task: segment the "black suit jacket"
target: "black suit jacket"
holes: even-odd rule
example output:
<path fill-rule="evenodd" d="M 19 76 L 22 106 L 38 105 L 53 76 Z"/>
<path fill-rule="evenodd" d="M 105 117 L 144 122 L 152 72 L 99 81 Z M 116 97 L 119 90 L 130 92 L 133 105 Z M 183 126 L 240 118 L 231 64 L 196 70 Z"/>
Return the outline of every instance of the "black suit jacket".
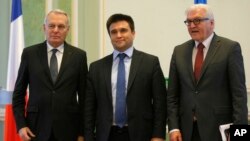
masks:
<path fill-rule="evenodd" d="M 181 131 L 184 141 L 190 141 L 191 139 L 193 122 L 193 112 L 196 116 L 200 135 L 203 141 L 220 141 L 221 137 L 219 131 L 219 125 L 233 122 L 235 124 L 247 124 L 247 98 L 243 60 L 239 43 L 222 37 L 220 37 L 215 34 L 212 40 L 201 70 L 201 77 L 196 84 L 193 73 L 192 56 L 193 48 L 195 44 L 193 40 L 188 41 L 181 45 L 177 46 L 174 50 L 171 62 L 169 78 L 168 105 L 168 120 L 169 130 L 179 128 Z"/>
<path fill-rule="evenodd" d="M 55 136 L 61 141 L 74 141 L 78 135 L 82 135 L 83 120 L 82 112 L 83 114 L 83 99 L 85 94 L 85 90 L 87 70 L 87 64 L 86 53 L 83 51 L 64 42 L 64 51 L 60 70 L 55 84 L 53 84 L 48 65 L 47 48 L 46 42 L 29 47 L 28 47 L 23 50 L 22 58 L 13 95 L 13 110 L 18 130 L 27 125 L 37 137 L 33 140 L 39 141 L 43 141 L 47 140 L 53 130 Z M 27 87 L 29 87 L 29 97 L 27 107 L 25 110 L 25 96 Z M 25 111 L 27 116 L 24 115 Z"/>
<path fill-rule="evenodd" d="M 163 75 L 158 58 L 154 56 L 135 50 L 134 51 L 132 57 L 127 90 L 127 100 L 128 128 L 131 141 L 149 141 L 153 137 L 158 137 L 165 138 L 166 122 L 166 89 Z M 113 120 L 112 92 L 111 87 L 111 73 L 113 58 L 112 54 L 104 58 L 91 64 L 87 82 L 87 89 L 85 101 L 85 125 L 84 132 L 85 141 L 107 141 L 108 139 Z"/>

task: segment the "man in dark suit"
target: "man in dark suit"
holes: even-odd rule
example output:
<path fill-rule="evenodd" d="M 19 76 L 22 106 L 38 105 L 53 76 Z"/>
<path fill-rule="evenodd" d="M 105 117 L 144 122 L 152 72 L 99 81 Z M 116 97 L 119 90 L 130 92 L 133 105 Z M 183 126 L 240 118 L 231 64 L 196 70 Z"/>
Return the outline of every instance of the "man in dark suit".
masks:
<path fill-rule="evenodd" d="M 32 140 L 37 141 L 83 141 L 83 100 L 85 93 L 87 71 L 87 60 L 85 51 L 81 50 L 66 43 L 65 40 L 69 30 L 69 19 L 67 14 L 64 11 L 56 9 L 49 12 L 45 19 L 43 27 L 46 37 L 46 41 L 26 48 L 23 51 L 21 62 L 15 87 L 13 95 L 13 109 L 17 127 L 19 132 L 19 134 L 23 141 L 28 141 Z M 26 90 L 29 86 L 29 94 L 27 104 L 27 108 L 25 108 L 26 103 L 25 100 Z M 54 54 L 54 49 L 57 49 Z"/>
<path fill-rule="evenodd" d="M 134 24 L 133 20 L 130 16 L 122 14 L 113 14 L 108 20 L 106 26 L 114 48 L 114 52 L 111 54 L 91 64 L 87 82 L 87 90 L 85 100 L 85 108 L 84 112 L 85 116 L 84 129 L 84 135 L 85 141 L 163 141 L 165 137 L 166 125 L 166 90 L 164 78 L 158 58 L 156 57 L 137 50 L 133 46 L 133 42 L 135 35 Z M 120 65 L 122 61 L 125 73 L 123 84 L 120 79 L 121 76 Z M 124 59 L 120 56 L 124 55 Z M 124 96 L 121 99 L 120 96 Z"/>
<path fill-rule="evenodd" d="M 167 98 L 168 114 L 168 125 L 170 132 L 170 141 L 221 141 L 221 136 L 219 130 L 219 125 L 230 123 L 237 124 L 247 124 L 247 116 L 248 112 L 247 107 L 247 96 L 245 82 L 245 77 L 243 61 L 240 44 L 237 42 L 218 36 L 214 32 L 214 19 L 212 11 L 208 5 L 200 4 L 189 7 L 186 11 L 187 18 L 185 22 L 187 26 L 190 35 L 192 39 L 182 44 L 175 47 L 172 57 L 170 67 L 168 94 Z"/>

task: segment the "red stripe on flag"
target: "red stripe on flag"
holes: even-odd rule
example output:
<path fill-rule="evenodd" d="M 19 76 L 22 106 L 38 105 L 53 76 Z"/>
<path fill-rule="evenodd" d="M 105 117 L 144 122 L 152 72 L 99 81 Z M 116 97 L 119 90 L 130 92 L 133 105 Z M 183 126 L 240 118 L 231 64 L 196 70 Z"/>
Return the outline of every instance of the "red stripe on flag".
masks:
<path fill-rule="evenodd" d="M 13 113 L 12 106 L 13 105 L 6 105 L 5 108 L 6 112 L 5 110 L 5 117 L 4 132 L 4 141 L 22 141 L 19 136 L 16 130 L 16 127 Z"/>

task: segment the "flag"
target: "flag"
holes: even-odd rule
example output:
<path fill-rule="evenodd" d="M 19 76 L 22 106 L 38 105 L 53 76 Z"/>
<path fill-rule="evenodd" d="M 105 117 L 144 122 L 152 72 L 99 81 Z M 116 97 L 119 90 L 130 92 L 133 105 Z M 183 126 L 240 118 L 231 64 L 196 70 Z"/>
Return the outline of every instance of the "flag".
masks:
<path fill-rule="evenodd" d="M 12 93 L 14 89 L 15 82 L 17 77 L 19 65 L 20 64 L 22 51 L 24 47 L 24 39 L 23 24 L 22 9 L 21 0 L 12 0 L 12 9 L 11 18 L 10 31 L 9 52 L 8 65 L 7 80 L 6 90 L 10 93 Z M 20 137 L 18 136 L 15 123 L 11 104 L 7 104 L 5 109 L 5 113 L 4 134 L 4 141 L 21 141 Z"/>
<path fill-rule="evenodd" d="M 207 0 L 194 0 L 194 3 L 197 4 L 207 4 Z"/>

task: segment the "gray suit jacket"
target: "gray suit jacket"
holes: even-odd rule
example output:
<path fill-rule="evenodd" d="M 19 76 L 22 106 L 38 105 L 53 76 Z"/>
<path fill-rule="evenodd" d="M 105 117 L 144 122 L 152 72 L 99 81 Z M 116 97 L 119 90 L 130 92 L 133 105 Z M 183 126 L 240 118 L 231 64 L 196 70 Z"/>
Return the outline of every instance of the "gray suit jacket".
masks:
<path fill-rule="evenodd" d="M 190 141 L 191 139 L 193 122 L 193 112 L 196 116 L 200 135 L 203 141 L 220 141 L 221 137 L 219 131 L 219 125 L 233 122 L 235 124 L 247 124 L 247 98 L 243 60 L 239 43 L 222 37 L 220 37 L 215 34 L 211 43 L 202 67 L 201 76 L 196 84 L 193 73 L 192 58 L 192 51 L 195 43 L 192 39 L 176 47 L 173 53 L 171 62 L 169 78 L 169 91 L 167 99 L 168 111 L 168 118 L 169 130 L 179 128 L 181 131 L 184 141 Z"/>
<path fill-rule="evenodd" d="M 166 116 L 166 89 L 163 75 L 158 58 L 154 56 L 135 50 L 133 51 L 132 59 L 127 89 L 127 104 L 128 124 L 128 128 L 131 141 L 149 141 L 153 137 L 158 137 L 165 138 Z M 113 120 L 112 92 L 111 89 L 111 73 L 113 58 L 112 54 L 104 58 L 91 64 L 87 84 L 87 89 L 85 101 L 85 123 L 84 133 L 85 141 L 107 141 L 108 139 Z"/>
<path fill-rule="evenodd" d="M 83 129 L 83 100 L 85 92 L 87 69 L 87 61 L 85 52 L 77 48 L 70 45 L 65 42 L 64 47 L 64 52 L 60 69 L 56 82 L 53 84 L 48 65 L 47 48 L 46 42 L 41 43 L 24 49 L 16 83 L 13 95 L 13 110 L 18 130 L 25 126 L 29 127 L 36 136 L 35 141 L 43 141 L 47 140 L 53 130 L 55 136 L 61 141 L 71 141 L 76 140 L 77 136 L 83 134 L 82 127 Z M 29 98 L 27 106 L 25 110 L 25 98 L 27 86 L 29 86 Z M 24 114 L 26 110 L 26 116 Z"/>

